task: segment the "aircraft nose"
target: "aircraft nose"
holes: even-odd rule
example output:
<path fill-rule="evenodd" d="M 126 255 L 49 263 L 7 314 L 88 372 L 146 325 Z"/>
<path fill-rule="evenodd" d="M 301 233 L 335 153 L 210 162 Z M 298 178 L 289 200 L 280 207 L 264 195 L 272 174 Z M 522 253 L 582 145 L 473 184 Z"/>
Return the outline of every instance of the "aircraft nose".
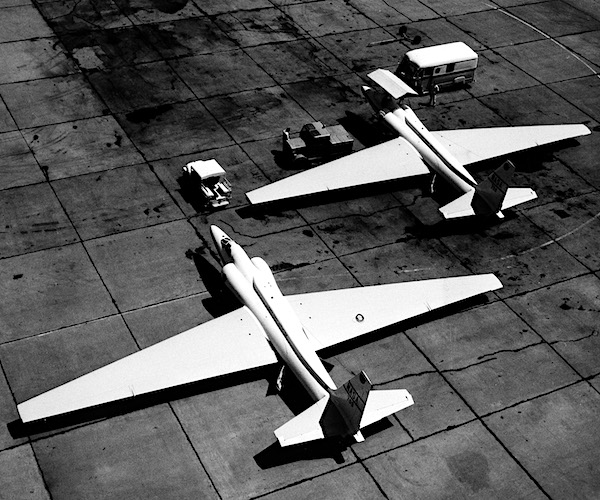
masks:
<path fill-rule="evenodd" d="M 223 261 L 225 262 L 224 256 L 223 241 L 225 239 L 229 239 L 226 233 L 219 228 L 219 227 L 215 225 L 211 225 L 210 229 L 212 238 L 215 246 L 219 253 Z"/>
<path fill-rule="evenodd" d="M 219 227 L 215 225 L 211 225 L 210 228 L 212 237 L 214 241 L 220 245 L 220 243 L 223 238 L 227 238 L 227 236 Z"/>

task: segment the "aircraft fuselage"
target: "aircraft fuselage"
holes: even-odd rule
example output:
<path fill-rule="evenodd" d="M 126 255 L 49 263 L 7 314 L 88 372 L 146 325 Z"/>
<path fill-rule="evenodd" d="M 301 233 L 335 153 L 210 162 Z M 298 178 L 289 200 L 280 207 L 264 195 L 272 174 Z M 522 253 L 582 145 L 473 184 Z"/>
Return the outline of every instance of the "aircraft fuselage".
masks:
<path fill-rule="evenodd" d="M 335 390 L 336 386 L 314 350 L 300 321 L 276 284 L 270 268 L 263 259 L 256 257 L 251 259 L 242 248 L 217 227 L 212 225 L 211 230 L 213 239 L 223 262 L 223 276 L 228 287 L 245 306 L 251 311 L 262 328 L 266 337 L 279 356 L 293 372 L 315 401 L 329 395 L 331 390 Z"/>
<path fill-rule="evenodd" d="M 379 113 L 382 119 L 414 148 L 432 173 L 438 174 L 463 194 L 473 190 L 477 184 L 475 180 L 463 166 L 433 135 L 422 123 L 410 107 L 404 104 L 398 104 L 388 99 L 386 95 L 375 89 L 364 86 L 363 93 L 374 110 Z"/>

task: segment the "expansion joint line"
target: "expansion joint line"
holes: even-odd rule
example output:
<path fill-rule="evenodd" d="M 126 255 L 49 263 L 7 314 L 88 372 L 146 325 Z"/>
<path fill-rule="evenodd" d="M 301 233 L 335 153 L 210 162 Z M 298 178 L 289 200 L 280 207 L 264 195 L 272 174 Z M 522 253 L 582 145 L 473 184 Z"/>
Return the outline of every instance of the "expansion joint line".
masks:
<path fill-rule="evenodd" d="M 482 416 L 477 413 L 473 407 L 457 389 L 449 378 L 445 376 L 445 373 L 439 369 L 424 351 L 407 335 L 408 340 L 410 341 L 417 350 L 435 370 L 468 409 L 475 417 L 475 418 L 496 441 L 499 445 L 517 465 L 539 490 L 543 494 L 549 499 L 550 497 L 540 483 L 517 458 L 499 437 L 493 431 L 483 418 L 485 415 Z"/>
<path fill-rule="evenodd" d="M 546 39 L 551 41 L 562 49 L 569 53 L 576 59 L 590 70 L 592 74 L 598 78 L 600 78 L 600 74 L 596 70 L 573 51 L 560 42 L 549 35 L 543 31 L 522 19 L 514 14 L 509 12 L 503 8 L 495 6 L 496 5 L 487 4 L 488 6 L 521 23 L 540 34 Z"/>

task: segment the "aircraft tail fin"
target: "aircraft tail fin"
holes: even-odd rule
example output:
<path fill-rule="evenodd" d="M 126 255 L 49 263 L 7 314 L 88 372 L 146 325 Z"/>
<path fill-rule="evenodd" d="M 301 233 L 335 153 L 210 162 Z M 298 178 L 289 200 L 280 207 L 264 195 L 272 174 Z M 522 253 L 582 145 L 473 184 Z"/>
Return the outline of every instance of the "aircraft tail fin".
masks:
<path fill-rule="evenodd" d="M 413 398 L 407 390 L 372 390 L 372 385 L 366 373 L 362 371 L 333 393 L 332 398 L 333 403 L 341 414 L 347 426 L 348 434 L 353 435 L 356 440 L 360 442 L 364 439 L 359 430 L 413 404 Z"/>
<path fill-rule="evenodd" d="M 517 205 L 536 198 L 536 194 L 531 188 L 508 188 L 515 170 L 515 166 L 508 159 L 486 179 L 474 187 L 475 189 L 464 194 L 455 200 L 440 208 L 440 210 L 446 219 L 477 215 L 496 215 L 503 217 L 501 210 Z"/>
<path fill-rule="evenodd" d="M 413 404 L 413 400 L 408 390 L 371 390 L 372 384 L 365 373 L 361 372 L 347 382 L 341 387 L 331 392 L 331 396 L 326 396 L 280 427 L 274 432 L 281 446 L 288 446 L 339 435 L 351 435 L 358 441 L 364 440 L 360 429 Z"/>
<path fill-rule="evenodd" d="M 333 392 L 332 397 L 332 401 L 342 416 L 351 435 L 356 435 L 362 426 L 360 425 L 372 385 L 364 370 L 357 375 L 355 376 Z M 361 440 L 358 436 L 356 440 Z"/>
<path fill-rule="evenodd" d="M 502 205 L 515 170 L 515 166 L 511 162 L 507 160 L 486 179 L 475 187 L 475 193 L 472 203 L 475 214 L 488 215 L 492 215 L 500 212 Z"/>

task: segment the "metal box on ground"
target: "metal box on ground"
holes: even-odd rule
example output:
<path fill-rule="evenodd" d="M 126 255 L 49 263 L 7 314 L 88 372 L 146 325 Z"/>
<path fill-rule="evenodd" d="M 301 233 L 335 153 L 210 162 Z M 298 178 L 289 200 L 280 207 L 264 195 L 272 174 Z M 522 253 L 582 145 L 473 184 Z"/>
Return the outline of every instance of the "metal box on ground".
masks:
<path fill-rule="evenodd" d="M 299 134 L 292 136 L 289 128 L 283 131 L 283 151 L 285 159 L 300 168 L 306 166 L 316 163 L 336 159 L 352 152 L 353 143 L 353 139 L 341 125 L 337 125 L 326 127 L 319 121 L 304 125 Z"/>

